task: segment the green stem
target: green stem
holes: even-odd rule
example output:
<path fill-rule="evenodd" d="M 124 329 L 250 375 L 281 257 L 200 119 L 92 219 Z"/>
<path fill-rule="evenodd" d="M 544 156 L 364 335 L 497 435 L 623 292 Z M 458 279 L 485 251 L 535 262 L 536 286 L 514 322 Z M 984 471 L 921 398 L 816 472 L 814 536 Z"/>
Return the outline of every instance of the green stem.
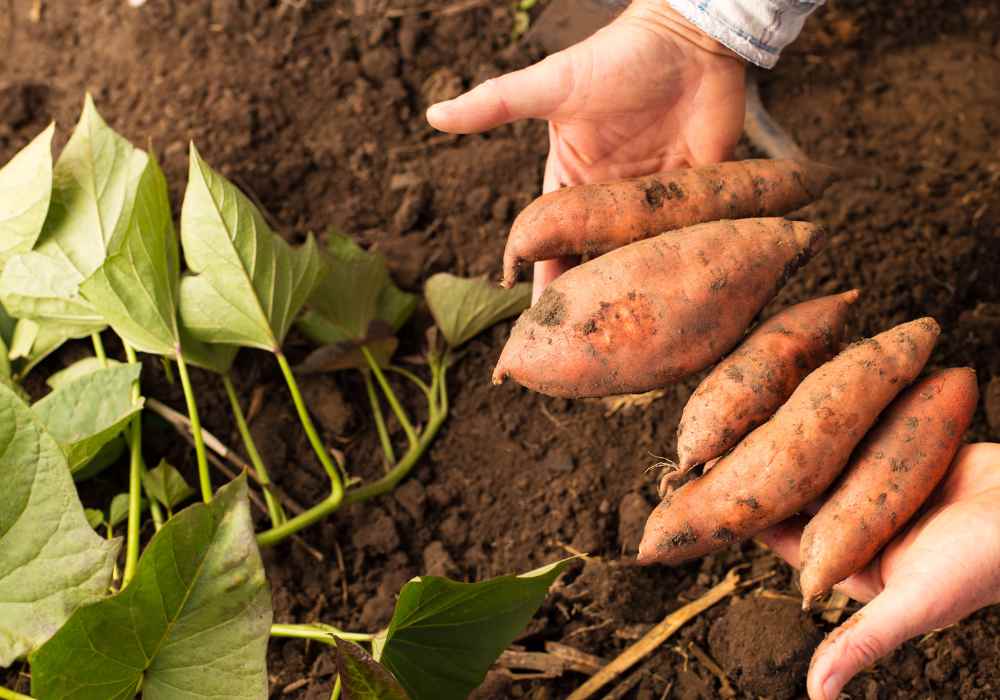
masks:
<path fill-rule="evenodd" d="M 0 686 L 0 698 L 7 700 L 35 700 L 30 696 L 21 694 L 9 689 Z"/>
<path fill-rule="evenodd" d="M 130 453 L 129 486 L 129 506 L 128 513 L 126 554 L 122 588 L 128 585 L 135 573 L 139 558 L 141 517 L 141 497 L 143 464 L 142 457 L 141 412 L 131 420 L 129 441 Z M 138 362 L 134 349 L 126 342 L 124 345 L 127 359 L 131 365 Z M 140 389 L 138 381 L 132 385 L 133 400 L 138 400 Z"/>
<path fill-rule="evenodd" d="M 412 447 L 418 443 L 418 436 L 404 409 L 400 404 L 395 394 L 392 390 L 381 369 L 369 350 L 366 346 L 361 346 L 361 351 L 369 365 L 385 395 L 388 402 L 400 423 Z"/>
<path fill-rule="evenodd" d="M 191 431 L 194 439 L 200 485 L 203 501 L 210 504 L 212 497 L 212 488 L 201 424 L 196 402 L 191 384 L 187 366 L 179 346 L 176 350 L 176 358 L 178 370 L 187 406 L 188 415 L 191 425 Z"/>
<path fill-rule="evenodd" d="M 271 482 L 267 468 L 259 453 L 251 433 L 234 386 L 229 374 L 223 374 L 222 380 L 245 450 L 258 475 L 258 482 L 262 487 L 268 513 L 273 526 L 279 525 L 286 521 L 287 517 L 280 503 L 271 490 Z"/>
<path fill-rule="evenodd" d="M 338 506 L 343 497 L 344 489 L 339 470 L 332 460 L 321 440 L 310 417 L 299 389 L 297 382 L 284 354 L 279 349 L 275 355 L 280 366 L 293 400 L 298 416 L 317 457 L 326 471 L 331 482 L 331 493 L 325 502 L 335 502 Z"/>
<path fill-rule="evenodd" d="M 389 371 L 400 375 L 408 379 L 412 382 L 427 396 L 428 400 L 432 400 L 431 388 L 421 379 L 412 372 L 401 367 L 395 366 L 387 366 L 385 369 Z"/>
<path fill-rule="evenodd" d="M 371 404 L 373 414 L 379 439 L 384 453 L 390 465 L 396 462 L 395 453 L 385 423 L 380 403 L 376 394 L 374 385 L 372 381 L 370 372 L 362 371 L 365 381 L 368 397 Z"/>
<path fill-rule="evenodd" d="M 101 365 L 101 366 L 106 368 L 108 365 L 106 352 L 99 332 L 91 333 L 91 337 L 95 354 Z"/>
<path fill-rule="evenodd" d="M 335 637 L 346 641 L 359 642 L 371 642 L 377 635 L 370 633 L 347 632 L 333 626 L 319 623 L 311 624 L 273 624 L 270 631 L 270 636 L 282 638 L 294 638 L 318 641 L 327 645 L 336 646 Z"/>
<path fill-rule="evenodd" d="M 341 696 L 342 683 L 340 675 L 338 674 L 335 679 L 335 683 L 332 691 L 331 700 L 339 700 Z"/>

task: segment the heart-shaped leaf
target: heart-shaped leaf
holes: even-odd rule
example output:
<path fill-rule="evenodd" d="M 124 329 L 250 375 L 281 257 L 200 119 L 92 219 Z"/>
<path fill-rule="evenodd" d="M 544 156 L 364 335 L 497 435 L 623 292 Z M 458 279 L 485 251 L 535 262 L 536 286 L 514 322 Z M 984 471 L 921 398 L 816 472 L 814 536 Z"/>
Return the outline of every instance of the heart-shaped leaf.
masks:
<path fill-rule="evenodd" d="M 391 622 L 377 653 L 377 659 L 392 672 L 413 700 L 461 700 L 482 683 L 488 670 L 502 652 L 526 626 L 543 601 L 551 585 L 569 563 L 567 559 L 522 575 L 508 575 L 477 583 L 462 583 L 439 577 L 429 576 L 415 578 L 402 588 Z"/>
<path fill-rule="evenodd" d="M 32 406 L 32 410 L 65 452 L 71 471 L 80 469 L 96 456 L 102 447 L 118 435 L 134 415 L 142 409 L 143 399 L 133 400 L 132 385 L 140 377 L 141 365 L 136 363 L 119 365 L 85 374 L 55 390 Z"/>
<path fill-rule="evenodd" d="M 108 523 L 112 528 L 116 527 L 127 520 L 129 509 L 129 494 L 125 493 L 119 493 L 113 497 L 109 507 L 108 516 Z"/>
<path fill-rule="evenodd" d="M 4 486 L 0 491 L 0 667 L 6 667 L 50 638 L 79 606 L 97 599 L 106 594 L 120 543 L 106 540 L 96 535 L 88 523 L 71 478 L 63 452 L 27 405 L 13 391 L 0 384 L 0 477 Z"/>
<path fill-rule="evenodd" d="M 161 460 L 160 464 L 155 468 L 143 474 L 143 483 L 149 495 L 171 510 L 194 494 L 195 490 L 189 486 L 182 475 L 171 465 L 165 460 Z"/>
<path fill-rule="evenodd" d="M 475 278 L 462 278 L 446 273 L 437 273 L 427 280 L 425 287 L 425 297 L 437 325 L 451 347 L 457 347 L 492 325 L 504 319 L 517 315 L 531 304 L 531 285 L 526 283 L 517 284 L 512 289 L 503 289 L 490 283 L 485 277 Z"/>
<path fill-rule="evenodd" d="M 294 249 L 272 232 L 262 215 L 244 194 L 204 162 L 192 144 L 189 179 L 182 209 L 181 233 L 186 263 L 192 273 L 181 280 L 180 307 L 183 324 L 195 337 L 205 342 L 256 347 L 270 351 L 278 351 L 298 312 L 317 284 L 323 268 L 313 237 L 309 236 L 303 248 Z"/>
<path fill-rule="evenodd" d="M 0 171 L 0 270 L 13 254 L 30 251 L 41 232 L 50 204 L 53 182 L 52 142 L 55 125 L 50 125 L 18 153 Z"/>
<path fill-rule="evenodd" d="M 89 525 L 95 530 L 99 527 L 105 524 L 105 520 L 104 513 L 98 509 L 85 509 L 84 512 L 85 517 Z"/>
<path fill-rule="evenodd" d="M 150 542 L 140 560 L 134 580 L 118 595 L 78 610 L 47 644 L 31 655 L 32 695 L 39 698 L 73 698 L 77 700 L 131 699 L 141 688 L 144 700 L 246 700 L 267 698 L 266 649 L 272 617 L 270 592 L 255 539 L 249 511 L 245 477 L 241 477 L 220 489 L 211 504 L 194 504 L 169 520 Z"/>
<path fill-rule="evenodd" d="M 341 680 L 344 700 L 410 700 L 398 682 L 387 669 L 373 659 L 366 651 L 355 643 L 336 638 L 338 672 Z"/>

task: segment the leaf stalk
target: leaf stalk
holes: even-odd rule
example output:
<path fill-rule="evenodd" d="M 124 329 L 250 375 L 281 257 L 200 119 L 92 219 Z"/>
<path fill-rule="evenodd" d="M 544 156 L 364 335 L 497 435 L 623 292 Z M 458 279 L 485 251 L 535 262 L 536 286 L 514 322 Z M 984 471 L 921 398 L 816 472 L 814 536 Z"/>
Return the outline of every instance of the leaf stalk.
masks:
<path fill-rule="evenodd" d="M 177 366 L 187 407 L 188 415 L 191 425 L 191 431 L 194 439 L 200 487 L 204 503 L 210 503 L 212 499 L 212 486 L 199 414 L 186 362 L 179 345 L 176 350 L 176 356 Z"/>

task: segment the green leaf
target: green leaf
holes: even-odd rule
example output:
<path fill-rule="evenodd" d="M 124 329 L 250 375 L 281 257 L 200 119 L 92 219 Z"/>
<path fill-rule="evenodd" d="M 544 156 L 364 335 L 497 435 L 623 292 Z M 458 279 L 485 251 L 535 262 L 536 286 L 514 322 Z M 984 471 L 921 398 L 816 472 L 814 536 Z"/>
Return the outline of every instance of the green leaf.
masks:
<path fill-rule="evenodd" d="M 104 513 L 98 509 L 88 509 L 90 508 L 84 510 L 84 514 L 87 521 L 91 528 L 96 529 L 105 523 Z"/>
<path fill-rule="evenodd" d="M 80 605 L 96 600 L 107 591 L 120 543 L 98 537 L 88 523 L 71 479 L 63 453 L 26 404 L 5 386 L 0 385 L 0 477 L 4 486 L 0 493 L 0 667 L 6 667 L 50 638 Z"/>
<path fill-rule="evenodd" d="M 499 321 L 518 314 L 530 306 L 531 292 L 530 284 L 522 283 L 509 290 L 500 288 L 492 284 L 485 278 L 462 278 L 446 273 L 438 273 L 427 280 L 425 287 L 425 297 L 437 325 L 451 347 L 457 347 Z"/>
<path fill-rule="evenodd" d="M 209 344 L 196 339 L 182 324 L 180 330 L 182 347 L 185 360 L 189 363 L 214 372 L 221 375 L 227 374 L 230 370 L 240 348 L 236 345 Z"/>
<path fill-rule="evenodd" d="M 79 292 L 79 284 L 81 280 L 71 265 L 65 260 L 48 256 L 36 250 L 12 256 L 0 274 L 0 297 L 4 306 L 17 318 L 68 324 L 90 332 L 102 329 L 106 324 L 103 318 Z"/>
<path fill-rule="evenodd" d="M 391 283 L 384 287 L 379 297 L 376 314 L 376 318 L 388 322 L 396 332 L 403 326 L 417 308 L 419 301 L 419 296 L 401 290 Z"/>
<path fill-rule="evenodd" d="M 10 348 L 10 359 L 15 360 L 21 359 L 26 362 L 19 368 L 19 377 L 28 374 L 34 367 L 62 345 L 66 340 L 89 336 L 92 329 L 75 327 L 71 324 L 63 324 L 53 321 L 35 321 L 28 319 L 20 319 L 16 325 Z"/>
<path fill-rule="evenodd" d="M 414 700 L 461 700 L 481 684 L 489 668 L 528 623 L 543 601 L 550 586 L 566 567 L 567 559 L 522 575 L 508 575 L 477 583 L 458 583 L 445 578 L 429 576 L 415 578 L 403 587 L 378 658 L 395 676 Z"/>
<path fill-rule="evenodd" d="M 122 362 L 109 358 L 103 361 L 95 356 L 87 356 L 48 376 L 46 383 L 53 390 L 58 389 L 84 376 L 105 368 L 121 366 Z"/>
<path fill-rule="evenodd" d="M 171 510 L 188 498 L 195 494 L 195 490 L 189 486 L 182 475 L 171 465 L 165 460 L 161 460 L 160 464 L 154 469 L 143 474 L 143 483 L 149 495 Z"/>
<path fill-rule="evenodd" d="M 97 455 L 100 449 L 118 435 L 133 416 L 141 410 L 144 402 L 141 398 L 137 401 L 133 400 L 132 385 L 139 377 L 141 365 L 137 363 L 121 365 L 96 370 L 62 386 L 33 405 L 32 410 L 65 452 L 71 471 L 77 471 Z"/>
<path fill-rule="evenodd" d="M 1 304 L 0 307 L 0 339 L 9 347 L 12 341 L 15 328 L 17 323 L 17 319 L 13 318 Z"/>
<path fill-rule="evenodd" d="M 31 656 L 32 696 L 47 699 L 100 700 L 133 698 L 140 686 L 144 700 L 232 700 L 265 699 L 267 695 L 266 649 L 272 617 L 270 592 L 255 539 L 248 505 L 246 480 L 243 476 L 220 489 L 212 503 L 192 505 L 167 522 L 151 541 L 140 559 L 135 578 L 120 594 L 77 611 L 46 645 Z"/>
<path fill-rule="evenodd" d="M 197 338 L 205 342 L 256 347 L 273 352 L 279 349 L 292 323 L 321 276 L 323 266 L 311 234 L 302 248 L 294 249 L 272 232 L 261 214 L 245 195 L 203 161 L 192 144 L 189 179 L 182 209 L 181 232 L 186 263 L 192 273 L 181 280 L 180 305 L 183 324 Z"/>
<path fill-rule="evenodd" d="M 74 482 L 81 483 L 98 475 L 103 471 L 117 463 L 125 452 L 127 445 L 123 434 L 116 437 L 102 447 L 92 459 L 73 473 Z"/>
<path fill-rule="evenodd" d="M 141 352 L 173 357 L 180 342 L 178 323 L 178 301 L 180 274 L 178 245 L 173 223 L 166 180 L 154 156 L 150 157 L 138 184 L 131 216 L 118 245 L 95 272 L 81 284 L 80 289 L 83 295 L 120 336 Z"/>
<path fill-rule="evenodd" d="M 129 509 L 129 493 L 120 493 L 113 497 L 109 507 L 108 518 L 108 523 L 112 528 L 116 527 L 127 520 Z M 145 504 L 144 499 L 141 499 L 141 510 L 145 509 Z"/>
<path fill-rule="evenodd" d="M 357 644 L 336 638 L 338 672 L 341 680 L 344 700 L 409 700 L 404 690 L 388 670 L 377 662 L 363 649 Z"/>
<path fill-rule="evenodd" d="M 376 363 L 383 368 L 389 365 L 392 357 L 398 345 L 398 340 L 394 337 L 369 341 L 365 343 L 355 343 L 347 341 L 333 345 L 328 345 L 318 348 L 312 352 L 295 369 L 295 373 L 304 375 L 329 372 L 347 369 L 365 369 L 369 367 L 368 363 L 361 350 L 362 346 L 366 347 L 372 355 Z"/>
<path fill-rule="evenodd" d="M 13 254 L 30 251 L 41 233 L 51 200 L 53 181 L 52 141 L 54 132 L 54 125 L 50 125 L 18 153 L 0 171 L 0 270 Z"/>

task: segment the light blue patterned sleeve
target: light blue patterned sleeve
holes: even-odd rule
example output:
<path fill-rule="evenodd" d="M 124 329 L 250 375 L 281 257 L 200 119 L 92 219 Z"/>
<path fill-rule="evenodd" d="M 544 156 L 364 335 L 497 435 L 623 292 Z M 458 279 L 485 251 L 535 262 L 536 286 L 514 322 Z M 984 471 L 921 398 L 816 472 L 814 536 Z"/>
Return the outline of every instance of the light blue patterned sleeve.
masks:
<path fill-rule="evenodd" d="M 776 63 L 782 50 L 798 36 L 807 17 L 822 4 L 825 0 L 667 0 L 671 6 L 699 28 L 750 62 L 765 68 L 772 68 Z"/>

